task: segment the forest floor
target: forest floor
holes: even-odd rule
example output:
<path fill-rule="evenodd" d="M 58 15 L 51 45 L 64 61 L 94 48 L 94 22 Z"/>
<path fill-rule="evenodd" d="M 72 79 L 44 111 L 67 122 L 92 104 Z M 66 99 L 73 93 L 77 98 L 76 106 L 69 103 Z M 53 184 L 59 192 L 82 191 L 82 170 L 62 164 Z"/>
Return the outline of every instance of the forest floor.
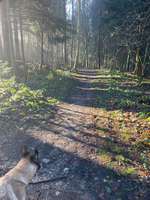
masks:
<path fill-rule="evenodd" d="M 31 114 L 22 121 L 20 125 L 13 126 L 9 120 L 9 130 L 5 130 L 1 128 L 0 153 L 0 165 L 1 175 L 7 169 L 15 165 L 19 157 L 16 153 L 23 143 L 39 148 L 42 167 L 33 181 L 44 180 L 49 178 L 65 176 L 66 179 L 51 183 L 30 186 L 28 190 L 29 200 L 125 200 L 148 200 L 150 195 L 150 181 L 149 160 L 150 156 L 149 145 L 149 135 L 150 119 L 141 117 L 145 110 L 149 109 L 149 101 L 147 104 L 147 98 L 150 94 L 150 89 L 146 82 L 144 87 L 139 87 L 135 81 L 131 81 L 130 77 L 124 79 L 118 75 L 111 75 L 107 73 L 100 73 L 96 70 L 90 71 L 81 71 L 72 75 L 72 79 L 76 82 L 69 96 L 52 107 L 52 112 L 47 111 L 34 115 Z M 143 102 L 142 107 L 137 104 Z"/>

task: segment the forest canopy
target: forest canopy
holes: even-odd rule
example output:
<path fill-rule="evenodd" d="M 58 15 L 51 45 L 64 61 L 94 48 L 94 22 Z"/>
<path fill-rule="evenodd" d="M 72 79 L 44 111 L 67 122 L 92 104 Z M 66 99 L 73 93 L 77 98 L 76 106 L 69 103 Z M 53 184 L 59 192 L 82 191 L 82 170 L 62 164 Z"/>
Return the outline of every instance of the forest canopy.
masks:
<path fill-rule="evenodd" d="M 1 0 L 0 7 L 0 59 L 11 64 L 16 75 L 19 71 L 23 72 L 25 80 L 27 78 L 29 70 L 38 70 L 46 66 L 49 68 L 66 67 L 73 69 L 77 67 L 92 68 L 105 68 L 129 72 L 133 72 L 141 77 L 150 73 L 149 67 L 150 51 L 150 38 L 149 34 L 150 28 L 150 2 L 146 0 L 130 1 L 132 0 L 92 0 L 90 1 L 80 0 L 14 0 Z M 34 64 L 34 69 L 33 68 L 30 64 Z"/>

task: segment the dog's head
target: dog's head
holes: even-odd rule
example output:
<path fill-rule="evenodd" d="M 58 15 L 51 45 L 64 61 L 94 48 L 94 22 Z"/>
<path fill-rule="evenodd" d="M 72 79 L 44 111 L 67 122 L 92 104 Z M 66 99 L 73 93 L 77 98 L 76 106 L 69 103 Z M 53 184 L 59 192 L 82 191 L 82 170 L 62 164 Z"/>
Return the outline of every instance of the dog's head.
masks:
<path fill-rule="evenodd" d="M 39 169 L 40 168 L 39 153 L 37 149 L 30 149 L 26 146 L 24 145 L 22 148 L 22 158 L 24 158 L 28 160 L 32 163 L 36 165 L 38 168 Z"/>

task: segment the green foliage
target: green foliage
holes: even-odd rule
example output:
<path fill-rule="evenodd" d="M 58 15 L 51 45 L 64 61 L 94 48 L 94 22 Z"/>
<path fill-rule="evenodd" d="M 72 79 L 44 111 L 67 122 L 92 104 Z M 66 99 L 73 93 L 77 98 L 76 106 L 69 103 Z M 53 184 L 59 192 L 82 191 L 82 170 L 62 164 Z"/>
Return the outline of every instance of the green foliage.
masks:
<path fill-rule="evenodd" d="M 144 151 L 140 154 L 140 160 L 143 164 L 143 166 L 145 169 L 150 170 L 150 156 L 148 156 L 147 157 L 147 153 L 148 152 Z M 150 153 L 148 154 L 150 155 Z"/>
<path fill-rule="evenodd" d="M 123 175 L 128 176 L 128 175 L 132 175 L 136 174 L 136 169 L 133 167 L 129 167 L 125 168 L 121 171 Z"/>
<path fill-rule="evenodd" d="M 142 96 L 138 98 L 138 102 L 142 104 L 150 105 L 150 96 L 146 95 L 148 96 L 144 95 L 142 95 Z"/>
<path fill-rule="evenodd" d="M 28 85 L 24 84 L 20 84 L 16 82 L 13 78 L 8 80 L 4 80 L 0 82 L 0 111 L 3 112 L 8 109 L 13 111 L 17 111 L 18 109 L 22 109 L 26 111 L 27 112 L 38 110 L 55 103 L 59 100 L 62 100 L 66 98 L 72 91 L 73 85 L 74 87 L 75 81 L 71 78 L 71 74 L 67 71 L 58 70 L 54 71 L 50 71 L 45 73 L 38 74 L 34 74 L 34 75 L 30 77 L 30 82 L 29 80 Z"/>
<path fill-rule="evenodd" d="M 91 16 L 91 23 L 93 30 L 94 34 L 93 38 L 99 40 L 99 33 L 101 37 L 100 41 L 102 45 L 100 51 L 97 45 L 93 45 L 94 50 L 98 52 L 96 55 L 100 57 L 102 61 L 101 63 L 112 69 L 120 69 L 120 71 L 129 71 L 133 70 L 133 66 L 136 66 L 135 57 L 135 52 L 137 47 L 140 47 L 140 65 L 147 70 L 144 70 L 145 75 L 147 75 L 149 63 L 149 46 L 146 45 L 149 44 L 149 28 L 150 22 L 146 20 L 147 18 L 147 13 L 149 13 L 149 1 L 144 1 L 140 0 L 136 1 L 126 0 L 96 0 L 92 1 Z M 137 27 L 142 27 L 142 32 L 137 32 Z M 142 76 L 138 77 L 138 83 L 140 84 L 142 80 Z M 107 50 L 105 54 L 103 50 L 104 45 Z M 105 61 L 107 55 L 107 63 Z M 103 45 L 103 43 L 105 37 L 105 41 Z M 139 71 L 138 69 L 134 72 Z M 140 74 L 142 74 L 142 70 Z M 136 10 L 136 12 L 133 11 Z"/>
<path fill-rule="evenodd" d="M 124 162 L 125 161 L 125 157 L 122 155 L 118 155 L 114 158 L 119 162 Z"/>
<path fill-rule="evenodd" d="M 7 110 L 16 111 L 21 109 L 27 111 L 33 111 L 38 110 L 45 107 L 57 102 L 56 101 L 51 101 L 51 99 L 45 98 L 42 90 L 33 90 L 24 84 L 20 84 L 16 83 L 14 79 L 9 79 L 11 80 L 8 80 L 0 82 L 0 96 L 1 102 L 0 107 L 0 111 L 3 112 Z"/>
<path fill-rule="evenodd" d="M 110 153 L 105 149 L 98 149 L 97 154 L 101 156 L 102 155 L 110 155 Z"/>
<path fill-rule="evenodd" d="M 110 71 L 112 72 L 107 72 L 107 74 L 103 74 L 103 72 L 102 72 L 98 74 L 99 78 L 94 82 L 92 82 L 92 87 L 96 92 L 94 106 L 101 108 L 105 108 L 107 110 L 114 110 L 114 113 L 112 113 L 112 118 L 118 117 L 118 112 L 116 115 L 115 111 L 119 112 L 130 111 L 137 112 L 140 117 L 145 118 L 146 121 L 149 121 L 150 113 L 150 96 L 148 95 L 144 95 L 146 90 L 147 92 L 149 88 L 149 83 L 140 87 L 136 85 L 136 76 L 128 73 L 121 73 L 117 71 Z M 127 135 L 125 134 L 126 139 L 128 140 L 128 133 Z M 143 83 L 146 80 L 148 79 L 144 79 Z"/>
<path fill-rule="evenodd" d="M 142 118 L 144 118 L 148 121 L 150 121 L 150 112 L 148 111 L 141 111 L 143 112 L 139 112 L 139 116 Z"/>
<path fill-rule="evenodd" d="M 111 142 L 111 143 L 108 144 L 111 151 L 116 154 L 119 154 L 124 152 L 124 149 L 121 147 Z"/>
<path fill-rule="evenodd" d="M 119 164 L 120 165 L 128 164 L 130 160 L 122 155 L 117 155 L 116 154 L 115 159 Z"/>

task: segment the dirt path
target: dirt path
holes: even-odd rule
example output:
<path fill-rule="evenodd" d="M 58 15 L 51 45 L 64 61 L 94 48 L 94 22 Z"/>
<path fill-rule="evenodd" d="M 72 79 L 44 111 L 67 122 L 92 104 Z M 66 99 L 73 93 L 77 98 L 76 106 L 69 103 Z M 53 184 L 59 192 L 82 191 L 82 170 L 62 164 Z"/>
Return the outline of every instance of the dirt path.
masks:
<path fill-rule="evenodd" d="M 43 167 L 43 170 L 45 167 L 46 173 L 48 168 L 50 177 L 55 176 L 67 175 L 67 180 L 62 182 L 62 181 L 50 186 L 51 190 L 47 191 L 48 199 L 57 199 L 72 200 L 70 199 L 86 200 L 99 199 L 98 195 L 98 191 L 100 186 L 99 182 L 99 178 L 103 179 L 105 176 L 105 170 L 97 164 L 96 159 L 97 161 L 96 152 L 98 147 L 97 144 L 97 136 L 96 131 L 94 125 L 94 117 L 96 109 L 89 107 L 92 103 L 93 94 L 88 91 L 82 89 L 90 88 L 90 83 L 86 76 L 85 78 L 81 79 L 80 83 L 77 88 L 74 89 L 74 95 L 69 98 L 68 101 L 70 103 L 60 103 L 58 106 L 58 110 L 56 115 L 54 119 L 49 119 L 45 124 L 40 125 L 40 129 L 36 127 L 35 130 L 31 129 L 32 130 L 27 133 L 36 140 L 39 140 L 43 143 L 41 149 L 43 149 L 44 161 L 46 162 Z M 46 199 L 43 196 L 42 199 Z M 46 177 L 48 176 L 42 175 Z"/>
<path fill-rule="evenodd" d="M 91 89 L 91 81 L 96 77 L 96 72 L 85 72 L 80 76 L 75 78 L 79 79 L 79 85 L 74 90 L 74 94 L 68 99 L 68 103 L 60 103 L 57 107 L 57 111 L 53 118 L 45 117 L 45 119 L 35 123 L 23 134 L 19 132 L 13 135 L 13 140 L 11 135 L 7 140 L 9 140 L 9 145 L 5 145 L 0 142 L 1 154 L 0 158 L 2 165 L 8 161 L 8 166 L 11 161 L 15 162 L 18 157 L 15 152 L 19 147 L 23 143 L 31 144 L 33 146 L 38 146 L 42 162 L 42 166 L 35 180 L 46 179 L 52 177 L 58 177 L 63 175 L 67 176 L 67 178 L 58 182 L 29 187 L 29 193 L 30 199 L 53 200 L 112 200 L 143 199 L 147 199 L 147 197 L 142 197 L 134 195 L 139 190 L 137 186 L 140 184 L 142 189 L 142 182 L 138 183 L 136 182 L 138 181 L 131 178 L 125 178 L 122 176 L 118 176 L 116 172 L 106 167 L 102 166 L 97 155 L 97 151 L 100 147 L 100 144 L 108 138 L 99 136 L 95 127 L 96 116 L 101 114 L 101 110 L 92 107 L 94 100 L 94 93 Z M 109 121 L 102 116 L 102 122 L 108 125 Z M 128 191 L 126 186 L 130 187 L 131 184 L 134 191 Z M 9 159 L 10 151 L 12 160 Z M 14 145 L 14 149 L 12 151 L 12 145 Z M 16 140 L 18 144 L 16 148 Z M 2 156 L 6 158 L 2 160 Z M 33 190 L 35 191 L 33 196 Z"/>

